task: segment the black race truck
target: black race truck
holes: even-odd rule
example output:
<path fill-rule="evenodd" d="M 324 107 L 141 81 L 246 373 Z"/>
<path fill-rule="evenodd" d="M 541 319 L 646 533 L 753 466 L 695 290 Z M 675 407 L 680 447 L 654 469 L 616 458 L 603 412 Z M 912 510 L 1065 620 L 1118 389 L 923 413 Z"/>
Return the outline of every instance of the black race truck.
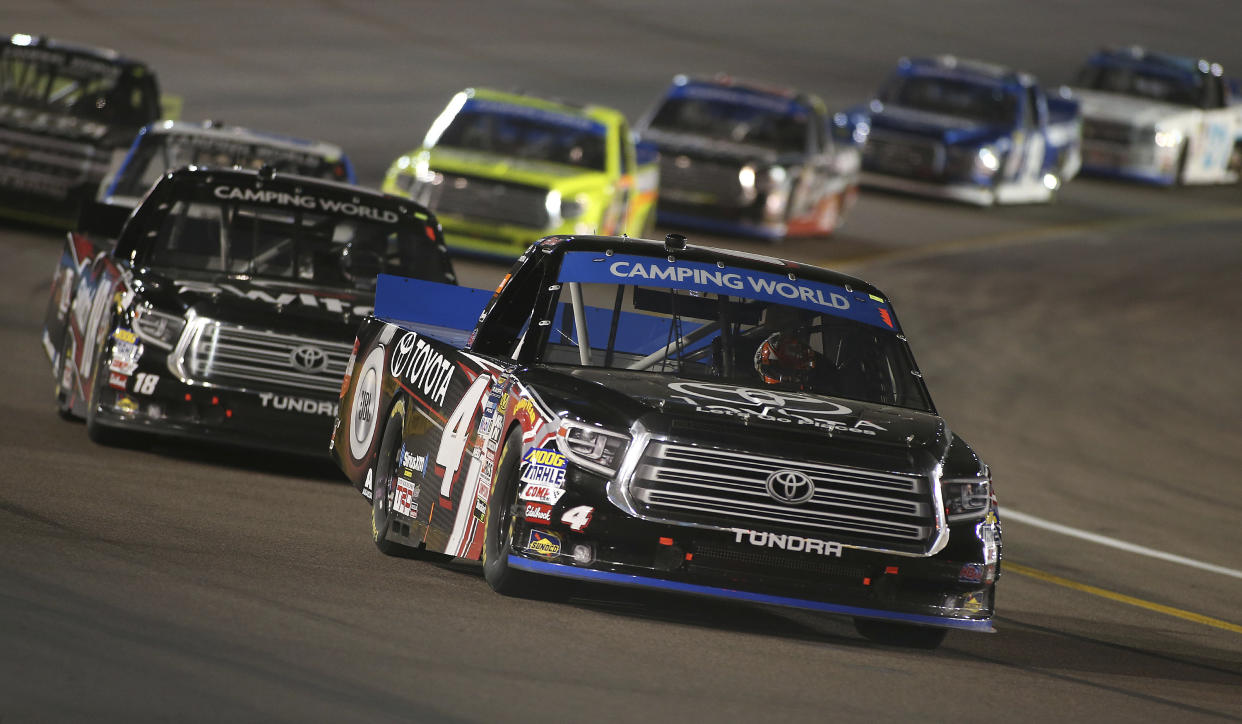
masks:
<path fill-rule="evenodd" d="M 137 443 L 152 435 L 185 437 L 322 456 L 327 447 L 342 377 L 349 365 L 354 330 L 371 309 L 376 276 L 383 271 L 451 285 L 455 280 L 436 218 L 416 203 L 352 186 L 273 172 L 182 168 L 159 179 L 114 237 L 107 231 L 115 209 L 83 214 L 83 228 L 70 234 L 54 276 L 42 342 L 54 370 L 56 403 L 63 416 L 85 418 L 90 438 L 103 443 Z"/>
<path fill-rule="evenodd" d="M 861 280 L 802 264 L 686 244 L 674 234 L 665 243 L 610 237 L 549 237 L 529 247 L 494 293 L 383 276 L 377 288 L 375 312 L 362 323 L 344 384 L 333 439 L 333 457 L 371 504 L 373 538 L 382 552 L 482 559 L 486 581 L 501 594 L 540 595 L 564 579 L 611 583 L 852 615 L 864 636 L 886 641 L 935 647 L 948 629 L 991 631 L 1001 543 L 989 468 L 937 413 L 887 296 Z"/>

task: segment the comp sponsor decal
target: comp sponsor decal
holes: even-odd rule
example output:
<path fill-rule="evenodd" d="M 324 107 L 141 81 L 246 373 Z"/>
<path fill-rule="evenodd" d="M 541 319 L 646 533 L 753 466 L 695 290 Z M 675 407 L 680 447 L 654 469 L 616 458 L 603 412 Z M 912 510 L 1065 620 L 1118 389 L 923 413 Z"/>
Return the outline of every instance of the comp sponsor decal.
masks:
<path fill-rule="evenodd" d="M 378 346 L 370 352 L 364 360 L 355 390 L 350 411 L 350 432 L 349 441 L 351 455 L 354 461 L 360 462 L 364 459 L 372 444 L 377 424 L 384 359 L 384 346 Z"/>
<path fill-rule="evenodd" d="M 853 420 L 854 410 L 839 403 L 813 394 L 762 388 L 750 388 L 710 382 L 671 382 L 668 386 L 673 398 L 695 406 L 695 411 L 725 416 L 750 417 L 765 421 L 814 426 L 823 429 L 867 435 L 874 435 L 887 429 L 882 426 L 864 419 Z"/>
<path fill-rule="evenodd" d="M 841 544 L 836 542 L 804 537 L 738 528 L 732 528 L 736 544 L 745 542 L 757 547 L 770 548 L 794 552 L 801 552 L 812 553 L 832 557 L 842 557 L 843 549 Z"/>
<path fill-rule="evenodd" d="M 390 371 L 393 377 L 403 381 L 409 388 L 422 394 L 424 400 L 437 406 L 443 406 L 449 385 L 453 377 L 455 369 L 454 365 L 430 343 L 412 331 L 407 331 L 394 348 L 390 364 Z"/>
<path fill-rule="evenodd" d="M 527 551 L 546 558 L 554 558 L 560 555 L 561 548 L 561 539 L 555 534 L 544 531 L 532 529 L 526 547 Z"/>
<path fill-rule="evenodd" d="M 554 505 L 567 492 L 562 488 L 553 486 L 546 484 L 527 484 L 519 494 L 519 500 Z"/>

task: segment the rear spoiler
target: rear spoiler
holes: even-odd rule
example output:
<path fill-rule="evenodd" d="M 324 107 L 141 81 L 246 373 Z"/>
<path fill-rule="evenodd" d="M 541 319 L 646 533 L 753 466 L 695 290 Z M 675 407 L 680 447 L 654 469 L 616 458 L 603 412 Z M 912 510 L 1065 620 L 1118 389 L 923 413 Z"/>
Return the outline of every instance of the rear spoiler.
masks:
<path fill-rule="evenodd" d="M 493 295 L 493 291 L 463 287 L 445 283 L 380 274 L 377 279 L 373 317 L 401 326 L 416 326 L 431 336 L 463 347 L 465 336 L 474 330 L 483 311 Z"/>

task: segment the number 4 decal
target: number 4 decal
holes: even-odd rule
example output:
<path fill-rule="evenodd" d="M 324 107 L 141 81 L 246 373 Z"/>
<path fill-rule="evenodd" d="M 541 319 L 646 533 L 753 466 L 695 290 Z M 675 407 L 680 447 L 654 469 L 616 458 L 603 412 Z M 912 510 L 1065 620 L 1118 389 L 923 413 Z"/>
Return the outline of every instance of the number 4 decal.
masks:
<path fill-rule="evenodd" d="M 490 375 L 480 374 L 466 391 L 447 421 L 436 457 L 436 465 L 445 469 L 440 493 L 442 497 L 449 497 L 453 481 L 461 465 L 465 450 L 466 443 L 473 425 L 475 413 L 490 381 Z"/>
<path fill-rule="evenodd" d="M 584 505 L 575 507 L 565 511 L 561 518 L 561 522 L 568 525 L 570 529 L 576 532 L 580 532 L 588 526 L 592 518 L 593 512 L 593 507 Z"/>

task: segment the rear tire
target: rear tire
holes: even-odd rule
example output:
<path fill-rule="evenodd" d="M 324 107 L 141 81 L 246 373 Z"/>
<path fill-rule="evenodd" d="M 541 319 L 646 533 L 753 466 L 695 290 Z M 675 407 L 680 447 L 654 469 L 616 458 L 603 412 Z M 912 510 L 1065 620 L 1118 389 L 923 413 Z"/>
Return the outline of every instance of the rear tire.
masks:
<path fill-rule="evenodd" d="M 401 451 L 404 423 L 404 414 L 394 408 L 385 425 L 373 472 L 372 503 L 372 532 L 375 545 L 385 555 L 403 557 L 415 557 L 420 549 L 389 540 L 388 535 L 396 515 L 393 509 L 396 477 L 399 473 L 399 456 Z"/>
<path fill-rule="evenodd" d="M 926 627 L 865 618 L 854 618 L 854 624 L 857 632 L 865 638 L 876 643 L 907 648 L 930 650 L 938 648 L 946 638 L 948 630 L 941 628 Z"/>
<path fill-rule="evenodd" d="M 1183 142 L 1179 151 L 1175 181 L 1175 185 L 1180 187 L 1186 185 L 1185 175 L 1188 158 L 1188 146 L 1187 142 Z"/>

